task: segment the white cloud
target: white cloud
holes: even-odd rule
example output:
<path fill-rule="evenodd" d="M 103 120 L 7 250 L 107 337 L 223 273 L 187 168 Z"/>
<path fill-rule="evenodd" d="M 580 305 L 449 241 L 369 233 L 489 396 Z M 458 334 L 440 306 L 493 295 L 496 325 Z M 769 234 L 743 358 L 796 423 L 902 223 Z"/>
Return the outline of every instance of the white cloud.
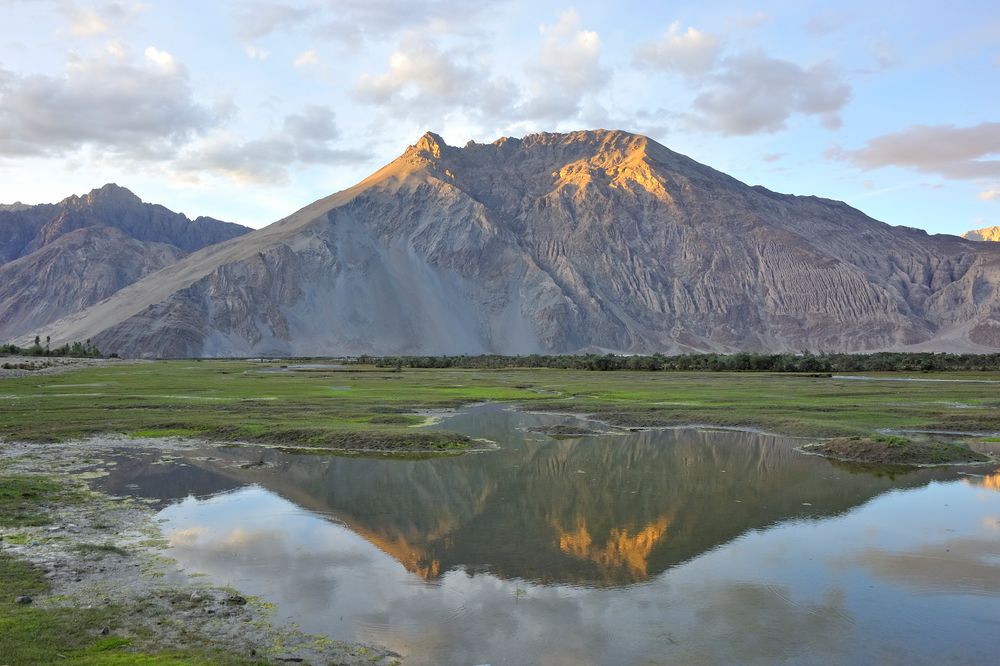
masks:
<path fill-rule="evenodd" d="M 830 156 L 846 159 L 864 169 L 874 169 L 890 166 L 909 168 L 919 172 L 935 174 L 948 178 L 973 180 L 1000 177 L 1000 122 L 985 122 L 974 126 L 958 127 L 951 125 L 916 125 L 901 131 L 878 136 L 869 140 L 863 148 L 855 150 L 836 149 L 829 151 Z"/>
<path fill-rule="evenodd" d="M 297 55 L 293 62 L 293 66 L 298 68 L 320 65 L 320 57 L 316 49 L 309 49 Z"/>
<path fill-rule="evenodd" d="M 1000 200 L 1000 186 L 995 186 L 982 191 L 978 195 L 978 199 L 985 201 Z"/>
<path fill-rule="evenodd" d="M 702 75 L 711 68 L 715 62 L 720 49 L 719 39 L 713 35 L 703 32 L 691 26 L 682 31 L 680 22 L 674 21 L 669 27 L 668 31 L 660 41 L 642 43 L 635 52 L 635 61 L 639 64 L 647 65 L 661 70 L 677 72 L 690 76 Z"/>
<path fill-rule="evenodd" d="M 363 74 L 354 87 L 355 97 L 365 103 L 385 107 L 394 113 L 412 116 L 434 115 L 455 108 L 482 109 L 491 87 L 489 72 L 470 61 L 466 54 L 458 50 L 445 51 L 432 41 L 410 33 L 389 56 L 387 70 L 378 74 Z"/>
<path fill-rule="evenodd" d="M 160 50 L 152 46 L 148 46 L 144 52 L 145 57 L 165 72 L 170 73 L 176 73 L 178 66 L 176 61 L 172 55 L 165 51 Z"/>
<path fill-rule="evenodd" d="M 830 61 L 804 67 L 789 61 L 771 57 L 760 51 L 727 56 L 709 76 L 707 84 L 693 101 L 695 112 L 691 122 L 701 128 L 729 135 L 741 135 L 776 132 L 784 129 L 789 118 L 796 114 L 819 116 L 823 126 L 833 130 L 841 125 L 839 112 L 850 99 L 852 87 L 843 80 L 838 69 Z"/>
<path fill-rule="evenodd" d="M 219 132 L 192 145 L 174 162 L 167 167 L 176 179 L 188 182 L 198 182 L 201 176 L 207 174 L 220 175 L 242 184 L 280 185 L 288 182 L 290 168 L 296 165 L 352 163 L 368 159 L 369 155 L 364 151 L 337 148 L 334 143 L 340 136 L 333 110 L 328 107 L 314 105 L 305 107 L 302 112 L 286 115 L 280 129 L 261 138 L 247 140 L 228 132 Z"/>
<path fill-rule="evenodd" d="M 89 59 L 71 55 L 61 75 L 20 75 L 0 70 L 0 154 L 65 156 L 85 147 L 96 147 L 118 155 L 160 159 L 173 154 L 178 146 L 224 120 L 226 110 L 209 107 L 195 100 L 186 70 L 166 52 L 151 47 L 145 51 L 145 59 L 135 62 L 121 54 L 104 52 Z"/>
<path fill-rule="evenodd" d="M 604 112 L 594 98 L 607 84 L 611 73 L 600 65 L 601 41 L 597 32 L 582 29 L 580 15 L 571 10 L 562 14 L 554 24 L 540 26 L 541 43 L 538 52 L 524 68 L 526 77 L 522 86 L 505 77 L 494 76 L 487 62 L 471 49 L 455 48 L 443 49 L 435 41 L 414 32 L 407 33 L 389 57 L 387 69 L 380 73 L 366 73 L 359 78 L 354 88 L 354 95 L 359 101 L 383 108 L 387 113 L 438 126 L 444 119 L 459 116 L 481 122 L 492 127 L 505 127 L 515 123 L 529 121 L 562 121 L 581 117 L 585 109 L 594 116 Z"/>
<path fill-rule="evenodd" d="M 554 24 L 541 26 L 542 44 L 537 60 L 528 66 L 528 97 L 517 113 L 523 118 L 549 120 L 564 120 L 578 115 L 585 97 L 601 91 L 607 84 L 611 73 L 600 65 L 601 41 L 597 32 L 581 28 L 582 20 L 578 13 L 571 9 L 562 13 Z"/>

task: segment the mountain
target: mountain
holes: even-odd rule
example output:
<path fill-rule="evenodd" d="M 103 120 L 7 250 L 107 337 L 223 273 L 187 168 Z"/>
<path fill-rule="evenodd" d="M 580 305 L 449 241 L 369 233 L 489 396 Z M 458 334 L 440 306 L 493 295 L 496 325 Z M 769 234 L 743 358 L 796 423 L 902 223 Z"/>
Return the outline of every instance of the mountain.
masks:
<path fill-rule="evenodd" d="M 1000 225 L 968 231 L 961 235 L 963 238 L 974 241 L 1000 241 Z"/>
<path fill-rule="evenodd" d="M 560 134 L 544 133 L 457 148 L 429 132 L 392 162 L 353 187 L 320 200 L 261 230 L 203 249 L 120 291 L 113 297 L 47 328 L 55 341 L 93 338 L 107 351 L 147 356 L 523 353 L 605 349 L 632 352 L 927 349 L 975 351 L 1000 348 L 1000 247 L 881 223 L 838 201 L 780 194 L 745 184 L 639 135 L 599 130 Z"/>
<path fill-rule="evenodd" d="M 129 190 L 110 183 L 83 196 L 71 196 L 57 204 L 27 205 L 18 203 L 0 206 L 0 342 L 21 335 L 33 335 L 43 326 L 103 300 L 125 286 L 180 259 L 196 249 L 249 232 L 246 227 L 203 217 L 192 220 L 158 205 L 144 203 Z"/>

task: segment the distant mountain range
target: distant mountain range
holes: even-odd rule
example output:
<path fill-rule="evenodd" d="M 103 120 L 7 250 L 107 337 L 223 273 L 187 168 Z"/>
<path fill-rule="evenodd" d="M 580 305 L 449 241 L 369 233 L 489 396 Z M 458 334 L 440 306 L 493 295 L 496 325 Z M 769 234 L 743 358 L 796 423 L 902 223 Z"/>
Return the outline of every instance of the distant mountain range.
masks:
<path fill-rule="evenodd" d="M 1000 349 L 1000 246 L 883 224 L 838 201 L 780 194 L 744 184 L 644 137 L 626 132 L 598 130 L 558 134 L 544 133 L 455 148 L 429 132 L 395 160 L 355 186 L 318 201 L 265 228 L 200 249 L 132 283 L 105 299 L 46 327 L 23 327 L 25 341 L 37 331 L 59 343 L 92 337 L 102 349 L 137 356 L 543 353 L 607 350 L 627 352 L 878 350 L 882 349 L 988 351 Z"/>
<path fill-rule="evenodd" d="M 962 234 L 962 237 L 974 241 L 992 241 L 996 242 L 1000 241 L 1000 226 L 991 226 L 983 228 L 969 231 Z"/>
<path fill-rule="evenodd" d="M 204 217 L 190 220 L 161 206 L 144 203 L 127 189 L 110 184 L 82 196 L 72 196 L 56 204 L 28 205 L 17 203 L 0 206 L 0 341 L 34 334 L 47 324 L 97 303 L 139 279 L 177 261 L 194 250 L 250 232 L 249 228 Z"/>

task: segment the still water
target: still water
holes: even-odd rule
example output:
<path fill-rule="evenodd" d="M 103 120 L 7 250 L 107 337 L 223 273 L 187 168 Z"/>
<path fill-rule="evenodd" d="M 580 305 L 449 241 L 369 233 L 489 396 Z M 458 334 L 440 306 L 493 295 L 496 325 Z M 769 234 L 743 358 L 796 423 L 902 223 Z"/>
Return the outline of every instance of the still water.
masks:
<path fill-rule="evenodd" d="M 498 442 L 500 450 L 451 458 L 401 460 L 293 455 L 265 449 L 224 449 L 160 465 L 152 455 L 121 461 L 105 487 L 158 498 L 170 555 L 191 571 L 277 603 L 278 618 L 312 633 L 382 645 L 405 655 L 407 664 L 901 663 L 996 663 L 1000 637 L 1000 472 L 981 468 L 875 472 L 798 453 L 795 440 L 752 433 L 693 430 L 670 430 L 556 440 L 530 431 L 530 427 L 571 422 L 573 418 L 522 413 L 495 405 L 469 409 L 438 426 Z"/>

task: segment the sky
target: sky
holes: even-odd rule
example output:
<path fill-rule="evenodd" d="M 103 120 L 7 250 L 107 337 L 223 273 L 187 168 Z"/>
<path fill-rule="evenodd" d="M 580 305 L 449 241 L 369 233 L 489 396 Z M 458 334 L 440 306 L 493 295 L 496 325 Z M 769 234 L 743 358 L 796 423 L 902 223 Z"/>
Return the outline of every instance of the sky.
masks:
<path fill-rule="evenodd" d="M 322 197 L 350 186 L 393 159 L 430 129 L 455 146 L 536 132 L 602 128 L 635 131 L 745 182 L 781 192 L 841 199 L 879 220 L 945 234 L 1000 224 L 1000 4 L 995 1 L 825 2 L 798 0 L 763 2 L 554 2 L 547 0 L 269 0 L 165 1 L 0 0 L 0 203 L 44 203 L 115 182 L 143 198 L 194 217 L 203 214 L 260 228 Z"/>

